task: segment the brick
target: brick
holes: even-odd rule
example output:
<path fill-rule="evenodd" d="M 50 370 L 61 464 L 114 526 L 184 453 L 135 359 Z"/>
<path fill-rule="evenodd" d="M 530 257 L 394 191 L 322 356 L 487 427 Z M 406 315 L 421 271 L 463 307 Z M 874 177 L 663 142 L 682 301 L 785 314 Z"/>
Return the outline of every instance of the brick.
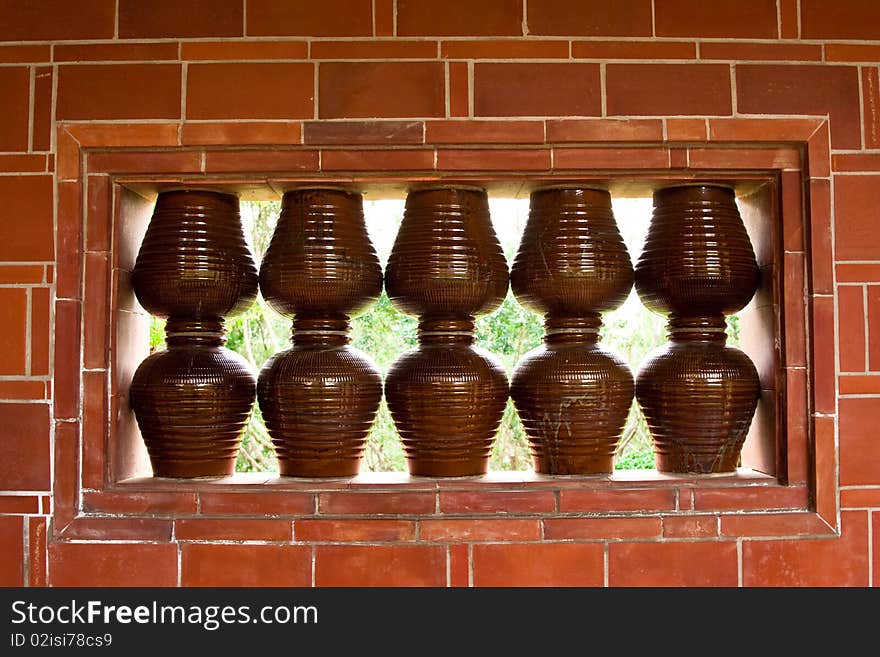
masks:
<path fill-rule="evenodd" d="M 187 42 L 181 45 L 181 60 L 258 60 L 291 59 L 303 60 L 308 58 L 309 50 L 309 44 L 305 41 L 221 41 L 215 42 L 207 41 Z"/>
<path fill-rule="evenodd" d="M 86 227 L 85 244 L 87 252 L 103 252 L 109 250 L 111 227 L 112 197 L 112 188 L 109 176 L 88 176 L 87 187 Z"/>
<path fill-rule="evenodd" d="M 880 371 L 880 286 L 876 285 L 870 285 L 867 289 L 867 294 L 868 336 L 866 337 L 869 349 L 869 365 L 868 369 L 872 371 Z"/>
<path fill-rule="evenodd" d="M 642 587 L 703 587 L 712 586 L 731 587 L 737 585 L 737 548 L 734 542 L 703 542 L 631 543 L 611 543 L 608 548 L 609 586 Z"/>
<path fill-rule="evenodd" d="M 670 165 L 669 152 L 663 148 L 554 148 L 554 169 L 667 169 Z"/>
<path fill-rule="evenodd" d="M 832 5 L 820 0 L 801 0 L 801 21 L 803 38 L 852 39 L 860 39 L 871 40 L 880 38 L 880 5 L 862 0 L 843 0 Z"/>
<path fill-rule="evenodd" d="M 115 10 L 115 0 L 81 0 L 73 4 L 67 0 L 44 0 L 36 4 L 30 0 L 3 0 L 0 4 L 0 23 L 3 27 L 1 41 L 38 41 L 112 38 L 114 34 Z"/>
<path fill-rule="evenodd" d="M 103 587 L 175 586 L 177 582 L 177 546 L 170 544 L 138 544 L 66 543 L 56 542 L 49 544 L 49 582 L 52 586 Z"/>
<path fill-rule="evenodd" d="M 564 490 L 560 491 L 559 506 L 560 512 L 610 512 L 633 511 L 652 511 L 671 510 L 675 509 L 675 491 L 671 489 L 651 488 L 639 489 L 605 489 L 583 490 Z"/>
<path fill-rule="evenodd" d="M 424 40 L 412 41 L 397 40 L 391 41 L 368 41 L 315 41 L 311 43 L 309 57 L 314 60 L 379 59 L 436 59 L 439 47 L 437 42 Z"/>
<path fill-rule="evenodd" d="M 704 148 L 696 147 L 689 149 L 688 157 L 688 167 L 696 169 L 702 168 L 715 169 L 746 169 L 750 168 L 779 169 L 801 169 L 801 156 L 799 150 L 795 148 L 739 148 L 735 149 L 717 148 Z"/>
<path fill-rule="evenodd" d="M 825 60 L 831 62 L 863 62 L 871 64 L 877 62 L 880 57 L 880 45 L 851 44 L 829 43 L 824 44 Z"/>
<path fill-rule="evenodd" d="M 109 342 L 110 306 L 110 267 L 108 254 L 88 253 L 85 258 L 85 269 L 84 280 L 85 290 L 83 324 L 84 328 L 83 363 L 84 368 L 106 368 L 109 364 L 110 346 Z"/>
<path fill-rule="evenodd" d="M 828 122 L 826 120 L 809 139 L 807 145 L 807 159 L 808 167 L 811 177 L 817 178 L 822 177 L 830 177 L 830 162 L 831 158 L 830 153 L 831 148 L 830 141 L 830 134 Z"/>
<path fill-rule="evenodd" d="M 710 538 L 718 535 L 718 516 L 714 515 L 690 515 L 686 516 L 663 516 L 663 538 Z"/>
<path fill-rule="evenodd" d="M 55 372 L 54 382 L 55 386 L 54 411 L 56 419 L 75 418 L 79 415 L 80 389 L 80 345 L 81 323 L 81 303 L 73 300 L 58 300 L 55 309 L 55 335 L 59 337 L 55 341 L 55 352 L 54 356 Z"/>
<path fill-rule="evenodd" d="M 832 155 L 832 168 L 834 172 L 875 172 L 880 171 L 880 154 L 870 153 L 847 153 L 845 154 L 836 154 Z"/>
<path fill-rule="evenodd" d="M 456 41 L 445 41 L 441 43 L 441 57 L 454 59 L 569 59 L 569 44 L 565 41 L 554 40 L 550 41 L 533 40 L 458 40 Z"/>
<path fill-rule="evenodd" d="M 862 71 L 862 87 L 864 130 L 864 148 L 880 148 L 880 78 L 878 78 L 878 69 L 874 67 L 864 67 Z"/>
<path fill-rule="evenodd" d="M 177 43 L 170 42 L 156 43 L 127 43 L 75 44 L 58 44 L 54 46 L 53 61 L 58 62 L 94 62 L 117 61 L 148 61 L 177 60 L 179 47 Z"/>
<path fill-rule="evenodd" d="M 880 484 L 880 448 L 873 427 L 880 411 L 880 398 L 845 398 L 839 400 L 840 426 L 839 442 L 840 456 L 840 485 L 865 485 Z"/>
<path fill-rule="evenodd" d="M 517 0 L 482 0 L 478 4 L 466 0 L 397 0 L 397 35 L 403 36 L 522 36 L 522 12 L 523 4 Z"/>
<path fill-rule="evenodd" d="M 318 507 L 321 514 L 429 514 L 435 511 L 435 494 L 431 492 L 325 492 L 318 495 Z"/>
<path fill-rule="evenodd" d="M 539 121 L 484 121 L 429 121 L 425 123 L 425 142 L 429 144 L 507 144 L 544 143 L 544 123 Z"/>
<path fill-rule="evenodd" d="M 779 0 L 779 9 L 780 17 L 779 22 L 780 26 L 779 33 L 781 38 L 786 39 L 794 39 L 800 36 L 799 0 Z"/>
<path fill-rule="evenodd" d="M 861 133 L 858 103 L 859 94 L 858 71 L 855 67 L 818 65 L 742 65 L 736 67 L 737 107 L 741 114 L 830 114 L 832 145 L 835 149 L 859 148 L 861 144 Z"/>
<path fill-rule="evenodd" d="M 805 289 L 804 258 L 803 254 L 798 252 L 784 253 L 784 301 L 785 323 L 784 329 L 785 345 L 785 366 L 790 367 L 806 366 L 806 344 Z"/>
<path fill-rule="evenodd" d="M 192 64 L 188 65 L 186 119 L 285 119 L 312 118 L 314 114 L 314 66 L 308 63 L 219 63 L 215 64 Z M 236 85 L 230 85 L 229 80 L 236 80 Z"/>
<path fill-rule="evenodd" d="M 98 517 L 99 518 L 80 517 L 76 518 L 59 533 L 64 540 L 136 541 L 169 542 L 172 537 L 173 520 L 169 519 L 149 518 L 127 518 L 123 519 Z"/>
<path fill-rule="evenodd" d="M 746 61 L 822 61 L 823 57 L 822 45 L 818 44 L 762 43 L 725 43 L 703 42 L 700 46 L 700 60 Z"/>
<path fill-rule="evenodd" d="M 396 6 L 395 8 L 396 0 L 374 0 L 373 4 L 374 8 L 374 36 L 394 36 L 394 25 Z"/>
<path fill-rule="evenodd" d="M 551 166 L 550 149 L 453 149 L 439 149 L 437 153 L 437 170 L 472 171 L 549 171 Z"/>
<path fill-rule="evenodd" d="M 540 519 L 426 519 L 420 521 L 419 540 L 427 542 L 456 542 L 534 540 L 541 540 L 541 534 Z"/>
<path fill-rule="evenodd" d="M 252 36 L 284 36 L 341 37 L 368 36 L 372 34 L 372 0 L 326 0 L 318 4 L 280 0 L 247 0 L 247 35 Z"/>
<path fill-rule="evenodd" d="M 841 395 L 856 394 L 880 395 L 880 375 L 874 374 L 869 374 L 862 376 L 841 376 L 839 379 L 839 391 Z"/>
<path fill-rule="evenodd" d="M 374 519 L 359 520 L 351 519 L 339 520 L 306 519 L 294 521 L 294 540 L 299 541 L 328 542 L 410 542 L 415 540 L 415 521 L 408 520 Z"/>
<path fill-rule="evenodd" d="M 424 140 L 424 123 L 420 121 L 346 121 L 342 122 L 306 122 L 303 126 L 303 143 L 311 145 L 380 145 L 421 144 Z"/>
<path fill-rule="evenodd" d="M 0 375 L 25 375 L 27 371 L 27 339 L 28 297 L 27 290 L 23 288 L 0 288 L 0 305 L 3 309 L 4 315 L 4 321 L 0 333 L 0 351 L 4 356 L 0 361 Z"/>
<path fill-rule="evenodd" d="M 266 122 L 224 123 L 220 122 L 200 123 L 187 122 L 181 128 L 181 144 L 186 145 L 293 145 L 302 143 L 302 124 L 298 122 Z"/>
<path fill-rule="evenodd" d="M 28 151 L 30 70 L 26 67 L 1 67 L 0 72 L 0 97 L 4 98 L 2 121 L 0 121 L 0 151 Z"/>
<path fill-rule="evenodd" d="M 47 155 L 43 154 L 0 154 L 0 171 L 7 172 L 43 172 L 47 170 Z"/>
<path fill-rule="evenodd" d="M 103 371 L 84 371 L 83 376 L 83 442 L 81 454 L 82 465 L 81 480 L 82 484 L 85 488 L 104 489 L 106 469 L 105 455 L 107 451 L 106 437 L 108 425 L 108 400 L 107 373 Z"/>
<path fill-rule="evenodd" d="M 450 545 L 447 549 L 449 564 L 448 586 L 453 587 L 465 587 L 469 586 L 470 572 L 470 559 L 469 555 L 470 549 L 468 545 Z"/>
<path fill-rule="evenodd" d="M 14 265 L 0 264 L 0 284 L 28 284 L 26 283 L 38 284 L 42 282 L 44 265 Z"/>
<path fill-rule="evenodd" d="M 815 472 L 814 479 L 815 483 L 814 494 L 816 511 L 829 525 L 836 526 L 838 507 L 837 503 L 838 487 L 837 471 L 838 467 L 835 433 L 836 420 L 832 417 L 814 417 L 814 440 L 813 455 Z"/>
<path fill-rule="evenodd" d="M 651 2 L 647 0 L 600 0 L 587 3 L 576 0 L 545 0 L 529 3 L 527 16 L 529 35 L 577 36 L 652 36 L 652 17 Z"/>
<path fill-rule="evenodd" d="M 439 495 L 439 508 L 441 513 L 454 514 L 472 513 L 503 514 L 538 513 L 550 513 L 555 511 L 555 494 L 551 491 L 441 491 Z"/>
<path fill-rule="evenodd" d="M 329 62 L 321 64 L 319 74 L 319 117 L 323 119 L 349 118 L 441 117 L 445 112 L 445 66 L 439 62 L 363 62 L 343 63 Z"/>
<path fill-rule="evenodd" d="M 707 120 L 703 119 L 671 119 L 666 119 L 666 140 L 671 142 L 676 141 L 693 141 L 702 142 L 707 140 Z"/>
<path fill-rule="evenodd" d="M 743 543 L 742 572 L 744 586 L 805 586 L 809 587 L 826 586 L 868 586 L 868 565 L 867 561 L 868 543 L 868 514 L 863 511 L 848 511 L 841 514 L 842 526 L 842 536 L 838 538 L 789 540 L 747 541 Z"/>
<path fill-rule="evenodd" d="M 80 182 L 62 182 L 57 185 L 58 207 L 58 225 L 57 229 L 58 249 L 57 261 L 58 271 L 58 279 L 56 287 L 56 298 L 77 299 L 82 297 L 82 264 L 83 236 L 81 188 Z"/>
<path fill-rule="evenodd" d="M 594 119 L 574 120 L 550 120 L 546 122 L 548 143 L 573 142 L 622 142 L 661 141 L 663 136 L 663 125 L 661 120 L 619 119 Z"/>
<path fill-rule="evenodd" d="M 836 263 L 837 282 L 847 282 L 880 283 L 880 263 Z"/>
<path fill-rule="evenodd" d="M 272 519 L 234 519 L 230 518 L 216 519 L 179 519 L 175 520 L 175 539 L 182 541 L 190 540 L 205 541 L 230 540 L 235 541 L 275 541 L 288 542 L 292 540 L 292 524 L 290 520 Z"/>
<path fill-rule="evenodd" d="M 47 44 L 45 45 L 6 45 L 0 45 L 0 61 L 7 63 L 38 63 L 50 61 L 52 57 L 51 46 Z"/>
<path fill-rule="evenodd" d="M 465 62 L 451 62 L 447 64 L 449 117 L 465 117 L 472 115 L 471 87 L 470 72 L 471 65 Z"/>
<path fill-rule="evenodd" d="M 311 548 L 306 546 L 278 545 L 232 545 L 186 544 L 181 546 L 181 586 L 211 586 L 252 587 L 261 586 L 302 587 L 311 585 Z"/>
<path fill-rule="evenodd" d="M 771 509 L 805 508 L 809 501 L 809 490 L 803 486 L 751 486 L 747 487 L 705 488 L 694 488 L 694 510 L 738 510 Z"/>
<path fill-rule="evenodd" d="M 335 587 L 342 586 L 418 586 L 446 586 L 446 549 L 439 546 L 408 546 L 404 545 L 384 546 L 336 546 L 320 545 L 315 548 L 315 585 Z"/>
<path fill-rule="evenodd" d="M 880 187 L 875 176 L 848 176 L 835 176 L 834 195 L 835 221 L 835 255 L 838 260 L 880 260 L 880 234 L 877 230 L 876 217 L 872 210 L 880 201 Z"/>
<path fill-rule="evenodd" d="M 844 489 L 840 491 L 842 508 L 846 509 L 859 508 L 880 508 L 880 487 L 872 488 Z"/>
<path fill-rule="evenodd" d="M 834 255 L 832 250 L 831 205 L 830 184 L 828 180 L 815 179 L 810 182 L 810 203 L 811 289 L 814 294 L 833 294 L 833 265 Z M 838 214 L 836 224 L 841 225 L 841 219 L 846 216 Z M 838 212 L 841 207 L 835 206 Z M 835 197 L 840 193 L 836 191 Z"/>
<path fill-rule="evenodd" d="M 5 403 L 0 405 L 0 425 L 4 426 L 3 457 L 0 461 L 1 478 L 3 490 L 27 490 L 32 491 L 49 489 L 49 419 L 47 403 Z"/>
<path fill-rule="evenodd" d="M 764 537 L 826 535 L 834 532 L 819 516 L 814 513 L 733 514 L 726 514 L 721 516 L 721 535 L 733 537 Z"/>
<path fill-rule="evenodd" d="M 5 514 L 36 514 L 40 513 L 40 497 L 35 495 L 0 495 L 0 513 Z"/>
<path fill-rule="evenodd" d="M 40 380 L 4 380 L 0 382 L 0 399 L 7 400 L 36 400 L 44 398 L 45 386 L 45 382 Z"/>
<path fill-rule="evenodd" d="M 865 319 L 867 311 L 863 303 L 864 291 L 863 286 L 838 286 L 838 325 L 840 370 L 844 372 L 861 372 L 866 371 L 866 348 Z"/>
<path fill-rule="evenodd" d="M 710 141 L 730 141 L 741 142 L 745 141 L 758 142 L 805 141 L 817 130 L 821 123 L 818 119 L 780 118 L 767 119 L 753 118 L 743 119 L 713 118 L 708 120 Z"/>
<path fill-rule="evenodd" d="M 79 468 L 78 460 L 80 449 L 80 424 L 72 422 L 55 422 L 53 454 L 54 470 L 51 486 L 53 513 L 53 534 L 58 535 L 73 521 L 79 510 L 79 494 L 80 490 L 78 478 Z"/>
<path fill-rule="evenodd" d="M 196 151 L 139 152 L 135 151 L 95 153 L 90 154 L 88 162 L 89 173 L 180 173 L 201 172 L 202 160 L 201 153 Z"/>
<path fill-rule="evenodd" d="M 119 0 L 118 13 L 119 38 L 164 38 L 187 37 L 228 37 L 243 36 L 244 30 L 243 3 L 239 0 L 152 0 L 146 4 L 137 0 Z"/>
<path fill-rule="evenodd" d="M 54 259 L 53 224 L 53 189 L 52 176 L 0 176 L 0 195 L 4 200 L 0 214 L 0 261 L 8 262 L 23 261 L 49 261 Z"/>
<path fill-rule="evenodd" d="M 206 514 L 239 515 L 299 515 L 315 513 L 315 499 L 314 494 L 301 492 L 276 492 L 262 491 L 258 492 L 203 492 L 199 494 L 201 512 Z"/>
<path fill-rule="evenodd" d="M 560 543 L 516 544 L 500 544 L 474 545 L 473 550 L 473 586 L 504 587 L 566 587 L 570 586 L 591 587 L 602 586 L 604 578 L 603 545 L 596 543 Z"/>
<path fill-rule="evenodd" d="M 544 540 L 568 540 L 572 539 L 589 540 L 613 540 L 639 538 L 659 538 L 661 534 L 661 518 L 655 517 L 595 518 L 544 518 Z"/>
<path fill-rule="evenodd" d="M 170 515 L 195 514 L 198 508 L 196 493 L 179 491 L 122 492 L 122 491 L 104 491 L 100 492 L 83 492 L 83 510 L 91 513 L 128 514 Z"/>
<path fill-rule="evenodd" d="M 474 112 L 476 116 L 598 116 L 601 112 L 601 84 L 598 64 L 582 63 L 479 63 L 474 66 Z"/>
<path fill-rule="evenodd" d="M 59 73 L 56 117 L 60 120 L 129 119 L 161 119 L 180 118 L 180 98 L 181 66 L 176 64 L 135 64 L 89 65 L 63 65 L 58 68 Z"/>
<path fill-rule="evenodd" d="M 61 181 L 78 180 L 81 174 L 81 162 L 82 156 L 79 143 L 70 135 L 66 129 L 59 129 L 57 132 L 56 156 L 57 164 L 57 178 Z"/>
<path fill-rule="evenodd" d="M 730 67 L 718 64 L 608 64 L 606 70 L 607 114 L 612 115 L 672 115 L 728 115 L 732 112 L 730 82 Z"/>
<path fill-rule="evenodd" d="M 382 150 L 323 150 L 321 156 L 321 169 L 325 171 L 377 171 L 400 170 L 430 170 L 434 168 L 434 149 L 406 150 Z"/>
<path fill-rule="evenodd" d="M 5 556 L 0 562 L 0 586 L 7 587 L 13 587 L 24 586 L 24 551 L 23 526 L 24 518 L 17 516 L 0 516 L 0 549 Z"/>
<path fill-rule="evenodd" d="M 33 517 L 28 519 L 29 525 L 29 543 L 28 547 L 29 561 L 28 586 L 37 587 L 45 587 L 47 583 L 47 519 L 43 517 Z"/>
<path fill-rule="evenodd" d="M 634 41 L 573 41 L 571 47 L 573 59 L 599 59 L 603 60 L 614 59 L 695 59 L 697 54 L 696 44 L 692 42 L 676 41 L 665 41 L 661 42 L 651 41 L 638 42 Z"/>
<path fill-rule="evenodd" d="M 49 329 L 52 320 L 49 305 L 51 301 L 49 288 L 43 287 L 36 287 L 31 289 L 31 376 L 44 376 L 49 374 Z"/>
<path fill-rule="evenodd" d="M 231 150 L 208 152 L 205 161 L 205 171 L 210 172 L 243 172 L 264 171 L 271 172 L 314 171 L 318 170 L 319 159 L 317 151 L 244 150 L 237 151 Z"/>
<path fill-rule="evenodd" d="M 738 38 L 777 38 L 777 9 L 775 0 L 754 0 L 748 3 L 743 3 L 736 0 L 717 0 L 712 3 L 705 3 L 698 0 L 655 0 L 655 35 L 663 37 Z"/>
<path fill-rule="evenodd" d="M 179 123 L 159 123 L 127 125 L 92 123 L 80 125 L 69 125 L 66 130 L 84 147 L 134 147 L 175 146 L 179 144 L 178 137 Z"/>

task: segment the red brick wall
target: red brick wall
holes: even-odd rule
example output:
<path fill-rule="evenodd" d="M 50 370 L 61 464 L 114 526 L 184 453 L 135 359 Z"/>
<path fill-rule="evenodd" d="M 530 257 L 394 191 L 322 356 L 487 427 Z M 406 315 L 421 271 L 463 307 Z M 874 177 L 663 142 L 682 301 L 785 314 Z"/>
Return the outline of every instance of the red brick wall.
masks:
<path fill-rule="evenodd" d="M 8 585 L 216 584 L 427 585 L 557 584 L 867 585 L 880 583 L 880 447 L 874 423 L 880 419 L 880 112 L 880 5 L 863 0 L 613 0 L 326 0 L 308 5 L 280 0 L 0 0 L 0 351 L 0 583 Z M 648 481 L 606 495 L 599 489 L 513 479 L 480 486 L 400 481 L 347 486 L 115 488 L 105 475 L 102 436 L 93 424 L 109 414 L 102 391 L 108 389 L 106 311 L 110 183 L 104 172 L 221 173 L 246 165 L 260 171 L 346 172 L 382 168 L 430 177 L 439 171 L 500 168 L 551 172 L 559 154 L 581 168 L 586 153 L 613 169 L 617 151 L 556 150 L 559 142 L 666 146 L 666 161 L 719 168 L 715 141 L 765 147 L 769 134 L 808 153 L 803 187 L 783 185 L 785 203 L 812 209 L 805 253 L 802 235 L 785 234 L 786 261 L 809 261 L 807 355 L 789 374 L 812 392 L 808 413 L 789 420 L 810 457 L 800 486 Z M 125 149 L 149 150 L 132 162 Z M 392 151 L 363 154 L 382 143 Z M 495 150 L 471 152 L 469 142 Z M 86 345 L 79 339 L 85 312 Z M 258 149 L 227 153 L 228 146 Z"/>

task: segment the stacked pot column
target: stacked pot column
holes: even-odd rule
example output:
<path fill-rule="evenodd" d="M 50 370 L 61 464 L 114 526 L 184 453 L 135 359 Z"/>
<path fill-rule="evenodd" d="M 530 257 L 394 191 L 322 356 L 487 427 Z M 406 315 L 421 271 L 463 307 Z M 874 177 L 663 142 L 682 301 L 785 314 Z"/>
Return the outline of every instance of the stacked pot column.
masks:
<path fill-rule="evenodd" d="M 160 193 L 132 274 L 132 285 L 139 302 L 151 314 L 166 318 L 166 348 L 145 359 L 135 372 L 130 389 L 130 401 L 149 454 L 155 476 L 168 477 L 224 476 L 232 474 L 243 430 L 252 408 L 255 395 L 255 378 L 248 362 L 225 347 L 224 317 L 243 312 L 253 303 L 257 292 L 257 270 L 243 236 L 237 196 L 209 191 L 179 190 Z"/>
<path fill-rule="evenodd" d="M 616 308 L 627 298 L 633 283 L 633 266 L 613 216 L 610 195 L 607 190 L 571 187 L 537 190 L 531 194 L 529 217 L 511 273 L 512 290 L 520 304 L 545 316 L 545 344 L 527 353 L 514 369 L 510 392 L 528 437 L 537 473 L 564 475 L 611 474 L 614 455 L 633 400 L 633 376 L 621 358 L 598 343 L 602 312 Z"/>
<path fill-rule="evenodd" d="M 258 386 L 259 405 L 278 457 L 281 475 L 311 477 L 349 477 L 358 474 L 367 436 L 380 404 L 382 392 L 381 377 L 373 361 L 349 344 L 349 318 L 365 310 L 379 297 L 382 287 L 381 265 L 366 231 L 361 195 L 334 188 L 295 189 L 284 194 L 280 217 L 260 269 L 260 287 L 265 300 L 278 312 L 293 319 L 292 348 L 274 355 L 261 370 Z"/>
<path fill-rule="evenodd" d="M 650 355 L 637 376 L 636 394 L 653 438 L 658 471 L 700 474 L 734 472 L 761 391 L 757 371 L 748 357 L 737 349 L 726 346 L 725 315 L 737 312 L 749 302 L 758 286 L 759 272 L 752 247 L 736 205 L 733 188 L 720 185 L 696 184 L 670 187 L 654 192 L 654 212 L 645 245 L 635 269 L 635 286 L 644 304 L 653 311 L 668 316 L 668 344 Z"/>
<path fill-rule="evenodd" d="M 386 376 L 385 393 L 389 409 L 403 443 L 410 474 L 429 476 L 465 476 L 486 473 L 491 447 L 502 417 L 508 395 L 508 382 L 503 367 L 492 355 L 473 346 L 475 316 L 498 309 L 508 289 L 508 271 L 505 257 L 491 224 L 486 190 L 460 186 L 412 190 L 407 196 L 404 217 L 390 255 L 386 271 L 386 289 L 393 304 L 402 311 L 419 317 L 419 347 L 399 357 Z"/>

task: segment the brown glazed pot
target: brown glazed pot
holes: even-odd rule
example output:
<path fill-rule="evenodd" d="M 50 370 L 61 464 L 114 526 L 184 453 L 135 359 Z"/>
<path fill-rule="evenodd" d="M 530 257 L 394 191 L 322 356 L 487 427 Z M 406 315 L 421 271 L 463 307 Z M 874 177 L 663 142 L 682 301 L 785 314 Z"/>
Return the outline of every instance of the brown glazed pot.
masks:
<path fill-rule="evenodd" d="M 545 344 L 526 354 L 514 369 L 510 393 L 529 439 L 536 471 L 543 474 L 568 475 L 609 474 L 613 469 L 613 458 L 632 403 L 634 386 L 631 372 L 620 357 L 597 344 L 601 321 L 599 313 L 619 306 L 626 298 L 633 284 L 633 270 L 630 257 L 615 223 L 608 191 L 598 189 L 553 187 L 531 193 L 530 214 L 511 273 L 512 289 L 518 301 L 528 308 L 545 315 Z"/>
<path fill-rule="evenodd" d="M 136 369 L 128 396 L 147 448 L 156 477 L 212 477 L 232 475 L 242 432 L 250 413 L 255 395 L 255 378 L 247 361 L 224 347 L 223 317 L 246 310 L 257 294 L 257 272 L 241 228 L 237 196 L 210 191 L 178 190 L 160 193 L 132 274 L 132 285 L 139 302 L 153 314 L 169 318 L 166 327 L 167 350 L 151 355 Z"/>
<path fill-rule="evenodd" d="M 490 354 L 473 346 L 474 316 L 498 309 L 506 294 L 508 283 L 507 263 L 491 224 L 486 190 L 459 186 L 413 190 L 407 196 L 405 214 L 386 267 L 386 288 L 393 304 L 405 313 L 419 315 L 419 347 L 399 357 L 386 375 L 385 394 L 391 414 L 403 443 L 410 474 L 426 476 L 467 476 L 484 474 L 487 470 L 490 450 L 501 420 L 508 395 L 508 381 L 502 365 Z"/>
<path fill-rule="evenodd" d="M 280 474 L 287 476 L 310 477 L 335 477 L 352 476 L 358 474 L 367 436 L 381 401 L 382 381 L 374 362 L 350 344 L 348 318 L 361 312 L 377 299 L 382 289 L 382 269 L 366 230 L 361 196 L 339 188 L 303 188 L 285 193 L 280 217 L 260 270 L 260 288 L 269 305 L 293 320 L 293 348 L 274 355 L 261 369 L 258 386 L 258 401 L 279 460 Z"/>
<path fill-rule="evenodd" d="M 735 313 L 748 303 L 758 286 L 759 272 L 751 244 L 739 214 L 732 189 L 718 185 L 685 185 L 658 190 L 654 196 L 654 213 L 645 246 L 635 270 L 635 287 L 646 306 L 658 313 L 669 315 L 668 329 L 670 344 L 652 353 L 641 368 L 636 380 L 636 395 L 653 437 L 657 469 L 665 472 L 699 474 L 734 472 L 761 390 L 756 369 L 745 354 L 726 345 L 724 314 Z"/>

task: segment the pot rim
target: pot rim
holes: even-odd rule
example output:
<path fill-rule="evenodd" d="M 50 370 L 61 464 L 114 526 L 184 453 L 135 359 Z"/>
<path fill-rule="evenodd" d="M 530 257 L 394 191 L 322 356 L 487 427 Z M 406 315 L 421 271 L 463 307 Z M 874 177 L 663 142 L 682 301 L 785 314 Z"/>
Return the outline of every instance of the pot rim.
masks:
<path fill-rule="evenodd" d="M 541 192 L 551 190 L 583 190 L 604 192 L 610 195 L 610 191 L 607 185 L 603 186 L 601 183 L 585 184 L 581 185 L 576 183 L 552 183 L 550 184 L 542 185 L 535 187 L 532 191 L 532 193 Z"/>
<path fill-rule="evenodd" d="M 733 183 L 721 182 L 705 182 L 690 181 L 686 182 L 664 184 L 654 189 L 654 193 L 661 191 L 675 188 L 690 187 L 696 187 L 717 188 L 726 189 L 735 192 L 736 188 Z"/>
<path fill-rule="evenodd" d="M 233 197 L 239 200 L 240 196 L 240 193 L 235 191 L 225 191 L 214 188 L 191 186 L 176 186 L 172 187 L 164 188 L 157 192 L 157 196 L 165 193 L 178 192 L 212 193 L 217 195 Z"/>
<path fill-rule="evenodd" d="M 450 190 L 478 192 L 484 194 L 488 193 L 487 188 L 482 186 L 471 183 L 458 184 L 454 183 L 432 182 L 427 182 L 423 184 L 414 184 L 407 189 L 407 194 L 415 192 Z"/>

